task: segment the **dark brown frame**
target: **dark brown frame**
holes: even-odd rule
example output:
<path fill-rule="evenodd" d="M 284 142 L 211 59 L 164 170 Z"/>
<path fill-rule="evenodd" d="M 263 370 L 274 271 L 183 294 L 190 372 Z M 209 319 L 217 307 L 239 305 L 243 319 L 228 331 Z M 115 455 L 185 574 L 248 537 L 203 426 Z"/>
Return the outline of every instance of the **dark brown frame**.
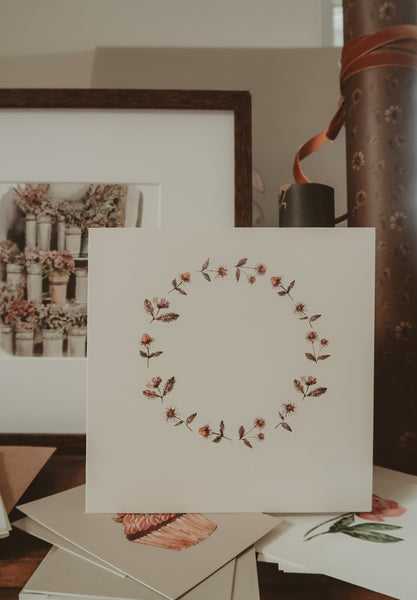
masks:
<path fill-rule="evenodd" d="M 252 187 L 251 142 L 251 97 L 248 91 L 165 90 L 124 90 L 102 89 L 0 89 L 0 109 L 124 109 L 205 110 L 232 111 L 234 115 L 235 169 L 235 227 L 252 227 Z"/>

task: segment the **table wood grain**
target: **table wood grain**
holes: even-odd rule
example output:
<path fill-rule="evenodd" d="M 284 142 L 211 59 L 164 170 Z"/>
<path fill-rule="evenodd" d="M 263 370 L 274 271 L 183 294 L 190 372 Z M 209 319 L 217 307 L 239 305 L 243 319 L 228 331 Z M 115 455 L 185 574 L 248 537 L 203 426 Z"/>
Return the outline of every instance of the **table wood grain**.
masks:
<path fill-rule="evenodd" d="M 85 483 L 85 436 L 34 435 L 26 435 L 0 434 L 0 445 L 30 445 L 57 446 L 58 450 L 44 467 L 21 498 L 20 503 L 32 501 Z M 282 573 L 276 564 L 258 563 L 258 570 L 261 600 L 393 600 L 389 597 L 324 575 Z M 20 591 L 50 549 L 50 545 L 20 530 L 13 529 L 9 537 L 0 540 L 0 600 L 17 600 Z M 23 516 L 18 510 L 14 509 L 10 515 L 11 522 Z"/>

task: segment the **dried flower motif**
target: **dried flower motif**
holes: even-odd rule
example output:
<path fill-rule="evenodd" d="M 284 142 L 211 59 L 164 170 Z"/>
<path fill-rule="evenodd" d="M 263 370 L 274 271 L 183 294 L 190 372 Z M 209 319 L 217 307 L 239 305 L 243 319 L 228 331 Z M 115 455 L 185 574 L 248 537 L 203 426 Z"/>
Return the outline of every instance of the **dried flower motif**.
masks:
<path fill-rule="evenodd" d="M 286 416 L 289 414 L 295 413 L 296 411 L 296 405 L 292 402 L 287 402 L 282 405 L 282 408 Z"/>
<path fill-rule="evenodd" d="M 401 253 L 401 254 L 406 255 L 411 253 L 411 250 L 409 242 L 405 241 L 399 245 L 399 249 Z"/>
<path fill-rule="evenodd" d="M 320 341 L 320 345 L 323 347 L 328 345 L 329 342 L 328 341 L 326 338 L 322 338 Z"/>
<path fill-rule="evenodd" d="M 304 303 L 300 302 L 298 303 L 297 303 L 294 309 L 294 312 L 297 313 L 305 313 L 306 309 L 306 305 Z"/>
<path fill-rule="evenodd" d="M 397 134 L 394 139 L 395 144 L 400 147 L 404 146 L 405 142 L 405 137 L 402 135 L 401 134 Z"/>
<path fill-rule="evenodd" d="M 223 278 L 227 276 L 227 268 L 221 266 L 217 268 L 217 277 L 219 277 Z"/>
<path fill-rule="evenodd" d="M 358 104 L 363 96 L 363 92 L 362 89 L 358 88 L 354 90 L 352 94 L 352 101 L 354 105 Z"/>
<path fill-rule="evenodd" d="M 254 276 L 250 276 L 248 279 L 248 283 L 250 284 L 254 284 L 256 282 L 256 278 Z"/>
<path fill-rule="evenodd" d="M 150 389 L 154 388 L 158 388 L 162 381 L 161 377 L 157 376 L 159 377 L 156 377 L 152 378 L 152 381 L 147 383 L 146 386 L 146 387 Z"/>
<path fill-rule="evenodd" d="M 260 429 L 264 428 L 266 423 L 264 419 L 262 418 L 257 418 L 254 423 L 256 428 Z"/>
<path fill-rule="evenodd" d="M 165 410 L 165 416 L 167 421 L 178 419 L 178 416 L 175 408 L 171 406 Z"/>
<path fill-rule="evenodd" d="M 257 438 L 258 440 L 263 441 L 265 438 L 264 434 L 262 433 L 258 433 Z"/>
<path fill-rule="evenodd" d="M 395 326 L 395 336 L 398 340 L 405 341 L 409 340 L 412 334 L 412 328 L 413 330 L 412 324 L 408 321 L 401 321 L 400 323 Z"/>
<path fill-rule="evenodd" d="M 271 283 L 273 287 L 279 287 L 281 283 L 282 279 L 282 277 L 278 277 L 274 276 L 275 277 L 271 277 Z"/>
<path fill-rule="evenodd" d="M 191 277 L 189 272 L 184 272 L 186 273 L 181 274 L 181 280 L 188 283 L 189 282 L 190 282 Z"/>
<path fill-rule="evenodd" d="M 149 346 L 154 340 L 149 334 L 143 334 L 141 340 L 141 345 L 145 346 Z"/>
<path fill-rule="evenodd" d="M 161 298 L 156 304 L 158 309 L 165 309 L 169 308 L 170 303 L 164 298 Z"/>
<path fill-rule="evenodd" d="M 267 269 L 266 270 L 266 266 L 263 264 L 258 264 L 255 268 L 257 274 L 261 276 L 265 274 Z"/>
<path fill-rule="evenodd" d="M 390 229 L 401 231 L 405 228 L 407 219 L 408 218 L 406 214 L 402 212 L 397 212 L 395 213 L 390 218 L 390 223 L 389 225 Z"/>
<path fill-rule="evenodd" d="M 402 110 L 400 106 L 398 105 L 392 105 L 387 109 L 386 109 L 384 114 L 385 118 L 385 121 L 388 123 L 396 124 L 400 121 L 401 117 Z"/>
<path fill-rule="evenodd" d="M 360 151 L 354 153 L 352 159 L 352 168 L 355 170 L 360 170 L 365 164 L 365 157 L 364 152 Z"/>
<path fill-rule="evenodd" d="M 318 338 L 318 336 L 316 332 L 315 331 L 311 331 L 307 333 L 306 336 L 307 341 L 311 342 L 315 342 Z"/>
<path fill-rule="evenodd" d="M 378 14 L 380 20 L 385 20 L 389 21 L 393 19 L 396 15 L 397 9 L 396 5 L 397 4 L 392 1 L 385 1 L 379 8 Z"/>
<path fill-rule="evenodd" d="M 358 208 L 362 206 L 363 206 L 367 199 L 367 195 L 365 191 L 364 190 L 360 190 L 356 193 L 355 198 L 355 204 Z"/>
<path fill-rule="evenodd" d="M 317 383 L 317 379 L 316 378 L 312 376 L 307 376 L 309 377 L 301 377 L 301 380 L 308 386 L 314 385 Z"/>
<path fill-rule="evenodd" d="M 205 438 L 208 439 L 212 432 L 209 426 L 210 425 L 206 425 L 200 428 L 199 429 L 199 434 Z"/>

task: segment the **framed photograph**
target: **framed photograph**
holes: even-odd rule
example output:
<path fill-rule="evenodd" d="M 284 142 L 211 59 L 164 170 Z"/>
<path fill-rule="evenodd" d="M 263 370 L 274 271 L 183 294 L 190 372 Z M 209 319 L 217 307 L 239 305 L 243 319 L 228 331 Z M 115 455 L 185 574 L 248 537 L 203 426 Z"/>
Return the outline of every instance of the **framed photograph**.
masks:
<path fill-rule="evenodd" d="M 51 322 L 67 310 L 73 327 L 73 316 L 86 321 L 86 299 L 88 264 L 87 235 L 89 227 L 247 227 L 252 225 L 251 188 L 251 101 L 249 92 L 158 90 L 4 90 L 0 91 L 0 128 L 4 142 L 0 151 L 0 241 L 2 297 L 1 323 L 6 326 L 1 335 L 0 372 L 3 384 L 3 430 L 10 432 L 42 432 L 81 433 L 85 431 L 86 370 L 86 343 L 82 336 L 70 339 L 70 327 L 66 327 L 62 341 L 50 333 Z M 51 282 L 51 272 L 66 270 L 63 261 L 69 268 L 64 282 Z M 12 298 L 7 285 L 20 286 L 20 295 Z M 30 303 L 36 303 L 42 309 L 34 315 Z M 24 330 L 16 341 L 16 329 Z M 49 212 L 50 224 L 43 225 Z M 7 308 L 14 302 L 12 313 Z"/>

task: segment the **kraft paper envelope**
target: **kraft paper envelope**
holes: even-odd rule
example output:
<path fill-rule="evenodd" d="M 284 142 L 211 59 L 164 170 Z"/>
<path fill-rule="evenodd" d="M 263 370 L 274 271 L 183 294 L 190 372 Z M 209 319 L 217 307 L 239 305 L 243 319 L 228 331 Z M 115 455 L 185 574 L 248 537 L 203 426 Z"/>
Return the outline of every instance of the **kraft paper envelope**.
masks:
<path fill-rule="evenodd" d="M 98 566 L 90 563 L 63 550 L 52 548 L 19 595 L 20 600 L 41 600 L 38 594 L 43 594 L 52 600 L 57 596 L 76 600 L 80 599 L 87 600 L 163 600 L 162 596 L 128 577 L 121 578 L 103 570 Z M 193 589 L 181 597 L 182 600 L 207 600 L 213 598 L 220 600 L 229 600 L 231 596 L 235 561 L 231 561 Z"/>
<path fill-rule="evenodd" d="M 281 515 L 282 521 L 276 529 L 256 544 L 256 548 L 267 558 L 280 564 L 282 559 L 288 571 L 292 571 L 292 562 L 310 572 L 322 573 L 403 600 L 416 600 L 417 512 L 417 477 L 374 466 L 373 511 L 349 512 L 342 515 Z"/>
<path fill-rule="evenodd" d="M 32 519 L 103 562 L 168 598 L 177 599 L 235 557 L 276 526 L 276 518 L 267 515 L 250 513 L 190 515 L 178 516 L 178 523 L 175 518 L 165 526 L 157 528 L 142 538 L 145 543 L 136 543 L 126 538 L 124 524 L 116 520 L 118 514 L 85 514 L 85 485 L 70 490 L 19 506 L 20 510 Z M 176 544 L 178 536 L 182 539 L 201 542 L 181 550 L 157 547 L 152 544 L 168 545 L 173 539 Z"/>
<path fill-rule="evenodd" d="M 89 259 L 89 323 L 87 471 L 87 512 L 261 512 L 322 512 L 370 509 L 371 501 L 373 409 L 374 294 L 374 230 L 362 228 L 273 228 L 212 230 L 92 229 Z"/>
<path fill-rule="evenodd" d="M 123 573 L 119 570 L 111 568 L 109 565 L 78 547 L 32 519 L 28 517 L 25 517 L 17 521 L 13 522 L 13 526 L 26 532 L 46 542 L 70 553 L 86 560 L 111 572 L 121 577 L 124 577 Z"/>
<path fill-rule="evenodd" d="M 18 446 L 0 446 L 0 490 L 7 513 L 9 513 L 22 495 L 45 464 L 57 448 Z"/>
<path fill-rule="evenodd" d="M 232 600 L 259 600 L 259 593 L 258 578 L 256 562 L 256 555 L 255 548 L 251 547 L 239 556 L 235 562 L 235 568 L 233 584 Z"/>

